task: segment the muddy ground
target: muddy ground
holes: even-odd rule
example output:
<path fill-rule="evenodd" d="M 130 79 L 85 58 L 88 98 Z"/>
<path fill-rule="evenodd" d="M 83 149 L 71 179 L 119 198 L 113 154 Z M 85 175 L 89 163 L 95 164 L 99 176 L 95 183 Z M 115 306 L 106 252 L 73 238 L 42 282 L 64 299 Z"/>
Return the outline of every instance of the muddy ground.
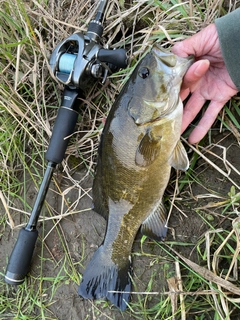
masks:
<path fill-rule="evenodd" d="M 64 241 L 68 247 L 67 249 L 77 272 L 81 274 L 97 248 L 103 240 L 106 223 L 102 217 L 90 209 L 92 205 L 91 193 L 92 177 L 88 174 L 80 186 L 76 186 L 67 193 L 65 198 L 69 205 L 78 199 L 79 195 L 83 195 L 76 209 L 77 212 L 59 220 L 58 228 L 54 227 L 53 220 L 39 222 L 39 234 L 31 268 L 31 277 L 38 277 L 41 272 L 42 277 L 57 277 L 61 275 L 66 276 L 66 272 L 62 267 L 67 256 L 60 239 L 65 237 Z M 175 201 L 169 222 L 169 230 L 166 242 L 174 241 L 191 245 L 174 245 L 173 248 L 183 255 L 198 263 L 195 245 L 209 228 L 201 216 L 213 219 L 215 228 L 230 228 L 229 221 L 218 215 L 219 208 L 202 209 L 198 215 L 196 208 L 203 207 L 212 201 L 216 202 L 216 198 L 205 196 L 210 193 L 226 198 L 232 183 L 204 160 L 200 158 L 195 167 L 195 177 L 197 181 L 185 186 Z M 164 292 L 169 290 L 166 279 L 175 275 L 175 267 L 172 260 L 162 249 L 152 242 L 146 239 L 141 246 L 141 235 L 138 235 L 135 241 L 133 251 L 134 283 L 133 291 L 145 293 L 151 280 L 151 292 Z M 77 293 L 76 277 L 72 280 L 64 280 L 56 291 L 52 300 L 52 304 L 48 306 L 50 319 L 57 319 L 61 320 L 70 319 L 134 319 L 129 313 L 121 313 L 112 306 L 95 303 L 80 298 Z M 216 135 L 213 142 L 226 147 L 228 161 L 240 171 L 239 147 L 235 137 L 228 132 Z M 19 229 L 13 231 L 7 226 L 0 241 L 0 271 L 4 273 L 7 259 L 15 242 Z M 66 206 L 62 201 L 62 197 L 52 182 L 47 197 L 48 205 L 56 215 L 66 211 Z M 54 178 L 58 181 L 62 192 L 72 186 L 72 182 L 57 171 Z M 30 178 L 26 181 L 29 187 L 26 200 L 29 205 L 33 204 L 36 193 Z M 145 303 L 148 308 L 157 304 L 163 296 L 159 294 L 155 294 L 147 298 Z M 26 215 L 10 210 L 16 226 L 26 221 Z M 73 174 L 75 181 L 81 180 L 86 174 L 86 169 Z M 206 155 L 225 171 L 223 162 L 210 155 Z M 173 191 L 174 183 L 170 183 L 165 194 L 171 197 Z M 132 302 L 138 302 L 139 297 L 143 300 L 146 294 L 132 295 Z M 211 151 L 221 156 L 223 149 L 218 147 L 213 147 Z M 235 181 L 239 181 L 239 177 L 233 170 L 230 176 Z M 23 209 L 22 203 L 15 203 L 16 208 Z M 47 217 L 50 213 L 44 206 L 43 212 Z M 194 319 L 190 309 L 187 320 Z M 39 315 L 40 310 L 36 309 L 33 314 Z M 47 280 L 42 284 L 47 287 L 49 285 Z M 44 237 L 44 247 L 41 246 Z M 73 272 L 70 267 L 67 272 Z M 175 179 L 174 173 L 171 181 Z"/>

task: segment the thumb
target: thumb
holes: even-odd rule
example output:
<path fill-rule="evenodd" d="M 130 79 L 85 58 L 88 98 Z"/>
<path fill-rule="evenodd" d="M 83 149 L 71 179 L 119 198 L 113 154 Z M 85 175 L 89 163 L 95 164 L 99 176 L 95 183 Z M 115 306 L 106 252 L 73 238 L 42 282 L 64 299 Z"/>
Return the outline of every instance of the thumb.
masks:
<path fill-rule="evenodd" d="M 182 86 L 182 89 L 191 88 L 192 91 L 194 86 L 202 77 L 203 77 L 208 70 L 210 65 L 210 64 L 209 60 L 205 59 L 201 60 L 199 60 L 194 63 L 188 70 L 184 78 Z"/>

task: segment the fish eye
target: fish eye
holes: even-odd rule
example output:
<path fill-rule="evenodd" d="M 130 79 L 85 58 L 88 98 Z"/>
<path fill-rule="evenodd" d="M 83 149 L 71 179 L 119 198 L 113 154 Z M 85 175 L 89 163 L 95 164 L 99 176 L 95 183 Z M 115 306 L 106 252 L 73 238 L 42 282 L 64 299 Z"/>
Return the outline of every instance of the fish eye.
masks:
<path fill-rule="evenodd" d="M 138 73 L 140 77 L 144 79 L 148 77 L 150 73 L 149 69 L 146 67 L 142 67 L 139 71 Z"/>

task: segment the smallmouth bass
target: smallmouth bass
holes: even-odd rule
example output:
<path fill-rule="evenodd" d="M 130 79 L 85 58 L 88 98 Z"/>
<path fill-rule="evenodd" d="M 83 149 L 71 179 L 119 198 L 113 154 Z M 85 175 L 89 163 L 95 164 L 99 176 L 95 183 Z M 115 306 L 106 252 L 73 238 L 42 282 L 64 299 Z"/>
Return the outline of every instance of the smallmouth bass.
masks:
<path fill-rule="evenodd" d="M 150 52 L 136 66 L 130 78 L 123 88 L 110 111 L 102 134 L 98 152 L 98 159 L 93 187 L 93 194 L 94 210 L 106 218 L 108 222 L 104 241 L 95 253 L 85 270 L 78 292 L 85 299 L 96 299 L 107 298 L 121 310 L 125 310 L 130 297 L 132 268 L 131 263 L 131 252 L 134 239 L 140 227 L 143 234 L 155 240 L 163 240 L 166 236 L 167 231 L 165 210 L 162 199 L 164 192 L 169 180 L 171 167 L 182 170 L 187 170 L 189 165 L 187 154 L 180 140 L 183 107 L 179 95 L 182 78 L 193 61 L 193 57 L 181 58 L 155 44 Z"/>

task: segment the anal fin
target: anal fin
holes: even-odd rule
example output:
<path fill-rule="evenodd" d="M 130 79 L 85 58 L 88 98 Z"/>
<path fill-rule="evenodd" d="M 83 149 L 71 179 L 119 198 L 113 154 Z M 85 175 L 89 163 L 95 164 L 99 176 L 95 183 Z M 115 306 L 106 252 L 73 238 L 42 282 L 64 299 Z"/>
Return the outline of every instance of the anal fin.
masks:
<path fill-rule="evenodd" d="M 166 237 L 167 231 L 166 210 L 162 202 L 162 200 L 157 207 L 148 217 L 142 224 L 141 229 L 142 234 L 143 234 L 154 240 L 161 241 Z"/>

